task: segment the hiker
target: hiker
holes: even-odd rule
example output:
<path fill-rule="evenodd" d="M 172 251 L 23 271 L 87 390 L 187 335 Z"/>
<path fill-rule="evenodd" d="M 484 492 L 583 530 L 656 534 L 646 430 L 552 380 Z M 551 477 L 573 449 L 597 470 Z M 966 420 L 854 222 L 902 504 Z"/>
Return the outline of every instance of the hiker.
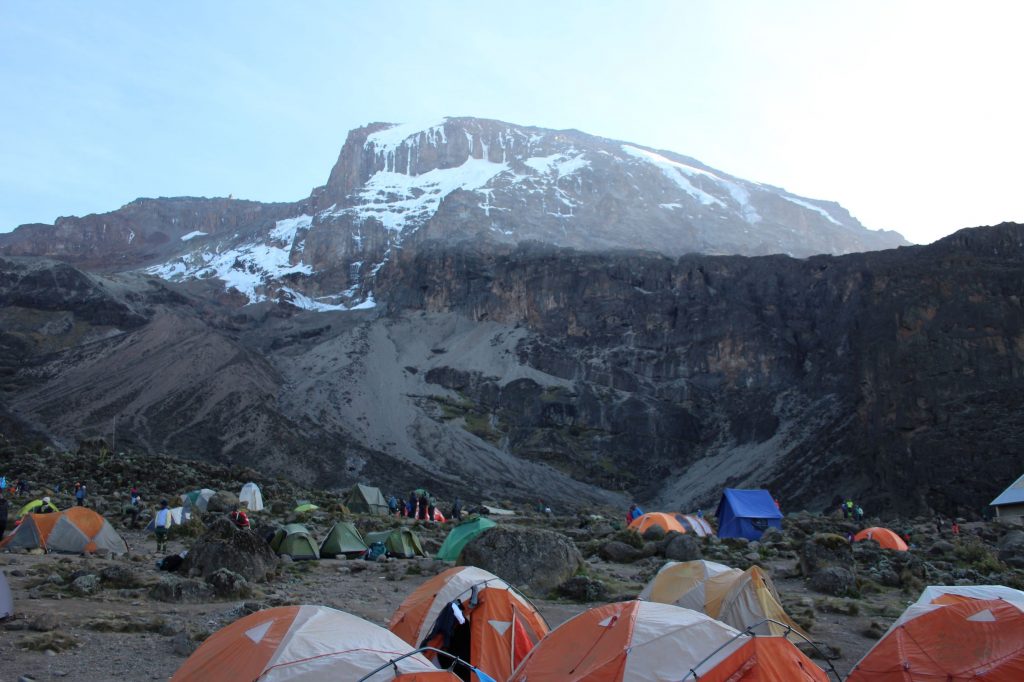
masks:
<path fill-rule="evenodd" d="M 960 527 L 957 521 L 954 519 L 951 525 L 951 530 L 954 538 L 958 538 L 960 531 Z"/>
<path fill-rule="evenodd" d="M 29 485 L 27 480 L 23 478 L 19 478 L 17 485 L 17 490 L 18 494 L 27 494 L 29 490 Z"/>
<path fill-rule="evenodd" d="M 450 516 L 456 521 L 460 521 L 462 518 L 462 502 L 460 497 L 456 496 L 451 510 Z"/>
<path fill-rule="evenodd" d="M 246 529 L 250 528 L 250 522 L 247 515 L 244 510 L 242 510 L 240 505 L 235 505 L 234 510 L 228 515 L 237 528 Z"/>
<path fill-rule="evenodd" d="M 409 499 L 406 505 L 406 514 L 408 518 L 415 518 L 416 514 L 417 500 L 415 491 L 411 491 Z"/>
<path fill-rule="evenodd" d="M 79 506 L 85 506 L 85 501 L 87 494 L 86 483 L 79 483 L 75 493 L 76 505 Z"/>
<path fill-rule="evenodd" d="M 7 479 L 5 475 L 0 475 L 0 499 L 6 493 L 8 485 Z"/>
<path fill-rule="evenodd" d="M 636 503 L 632 503 L 629 508 L 626 517 L 626 522 L 627 526 L 632 523 L 632 521 L 639 517 L 643 515 L 643 511 Z"/>
<path fill-rule="evenodd" d="M 398 502 L 395 496 L 392 494 L 388 496 L 387 502 L 390 515 L 398 515 Z"/>
<path fill-rule="evenodd" d="M 52 505 L 50 497 L 46 496 L 42 498 L 42 504 L 35 513 L 45 514 L 53 511 Z"/>
<path fill-rule="evenodd" d="M 848 498 L 845 502 L 843 508 L 844 518 L 849 519 L 853 516 L 854 512 L 854 503 L 852 499 Z"/>
<path fill-rule="evenodd" d="M 864 510 L 860 505 L 856 505 L 854 512 L 854 517 L 857 523 L 860 524 L 863 522 L 864 514 Z"/>
<path fill-rule="evenodd" d="M 157 511 L 154 523 L 154 527 L 157 545 L 156 549 L 157 553 L 166 551 L 167 539 L 170 527 L 172 523 L 172 517 L 166 498 L 160 501 L 161 508 Z"/>
<path fill-rule="evenodd" d="M 137 500 L 141 501 L 140 492 L 137 484 L 134 484 L 130 490 L 130 500 L 131 504 L 135 505 Z"/>
<path fill-rule="evenodd" d="M 703 519 L 704 517 L 702 509 L 699 508 L 696 513 L 697 518 L 699 519 Z"/>
<path fill-rule="evenodd" d="M 8 519 L 9 508 L 7 499 L 0 493 L 0 539 L 2 539 L 6 530 Z"/>
<path fill-rule="evenodd" d="M 435 521 L 435 498 L 431 495 L 427 494 L 427 520 L 431 522 Z"/>
<path fill-rule="evenodd" d="M 542 499 L 537 499 L 537 503 L 535 508 L 538 513 L 544 513 L 545 505 Z"/>
<path fill-rule="evenodd" d="M 142 499 L 138 493 L 137 488 L 133 488 L 132 491 L 129 504 L 124 511 L 124 515 L 127 515 L 131 517 L 130 526 L 133 529 L 137 528 L 138 520 L 141 513 Z"/>
<path fill-rule="evenodd" d="M 418 499 L 417 516 L 417 520 L 427 520 L 427 507 L 428 505 L 426 497 L 426 492 L 420 495 Z"/>

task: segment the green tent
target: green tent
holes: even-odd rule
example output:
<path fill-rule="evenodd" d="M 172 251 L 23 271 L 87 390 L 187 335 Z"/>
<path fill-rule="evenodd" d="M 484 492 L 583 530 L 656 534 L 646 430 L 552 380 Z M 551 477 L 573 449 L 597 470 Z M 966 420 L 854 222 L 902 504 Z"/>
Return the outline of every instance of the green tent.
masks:
<path fill-rule="evenodd" d="M 304 503 L 296 507 L 292 512 L 301 514 L 304 513 L 309 513 L 320 509 L 317 505 L 310 503 Z"/>
<path fill-rule="evenodd" d="M 347 494 L 346 505 L 350 511 L 357 513 L 372 514 L 386 516 L 390 513 L 387 502 L 379 488 L 356 483 Z"/>
<path fill-rule="evenodd" d="M 368 533 L 364 539 L 367 546 L 371 545 L 375 542 L 382 542 L 391 556 L 410 558 L 417 556 L 427 556 L 417 535 L 409 529 L 404 527 L 386 531 Z"/>
<path fill-rule="evenodd" d="M 483 532 L 497 524 L 489 519 L 482 517 L 465 521 L 452 528 L 438 552 L 435 558 L 447 561 L 456 561 L 467 543 Z"/>
<path fill-rule="evenodd" d="M 319 559 L 319 555 L 317 543 L 305 526 L 301 524 L 289 524 L 278 529 L 271 541 L 270 546 L 277 555 L 288 555 L 294 560 Z"/>
<path fill-rule="evenodd" d="M 337 522 L 320 545 L 319 552 L 321 557 L 333 558 L 339 555 L 344 555 L 348 558 L 352 558 L 361 554 L 366 551 L 367 547 L 355 526 L 349 522 Z"/>

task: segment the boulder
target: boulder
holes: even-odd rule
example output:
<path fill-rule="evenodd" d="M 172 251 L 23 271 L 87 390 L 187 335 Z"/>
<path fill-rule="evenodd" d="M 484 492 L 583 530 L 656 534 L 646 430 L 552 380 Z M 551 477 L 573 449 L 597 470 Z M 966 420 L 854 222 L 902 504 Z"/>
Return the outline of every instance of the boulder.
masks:
<path fill-rule="evenodd" d="M 245 578 L 237 573 L 225 568 L 221 568 L 205 577 L 206 582 L 213 588 L 216 595 L 222 598 L 246 598 L 251 596 L 252 592 L 251 588 Z"/>
<path fill-rule="evenodd" d="M 561 534 L 546 529 L 498 526 L 476 537 L 466 545 L 460 558 L 460 564 L 476 566 L 494 573 L 513 586 L 526 585 L 533 594 L 546 594 L 574 575 L 583 562 L 580 552 L 570 540 Z"/>
<path fill-rule="evenodd" d="M 617 540 L 612 540 L 601 546 L 599 550 L 599 556 L 605 560 L 617 563 L 631 563 L 643 557 L 643 550 Z"/>
<path fill-rule="evenodd" d="M 213 587 L 204 582 L 196 580 L 184 579 L 168 575 L 163 577 L 150 589 L 149 596 L 154 600 L 171 603 L 194 602 L 201 602 L 210 601 L 215 595 Z"/>
<path fill-rule="evenodd" d="M 803 542 L 799 552 L 799 564 L 802 575 L 811 576 L 821 568 L 832 566 L 848 567 L 854 565 L 853 549 L 847 539 L 837 534 L 831 533 L 816 533 Z"/>
<path fill-rule="evenodd" d="M 1018 530 L 1011 530 L 999 540 L 998 547 L 998 559 L 1010 566 L 1016 568 L 1024 568 L 1024 531 Z"/>
<path fill-rule="evenodd" d="M 928 549 L 928 554 L 934 556 L 941 556 L 952 555 L 955 550 L 955 546 L 949 541 L 939 539 Z"/>
<path fill-rule="evenodd" d="M 219 490 L 214 496 L 209 499 L 207 509 L 208 513 L 225 513 L 233 511 L 239 503 L 238 495 L 229 491 Z"/>
<path fill-rule="evenodd" d="M 674 561 L 687 561 L 701 559 L 703 556 L 700 540 L 695 536 L 688 534 L 677 534 L 665 545 L 664 552 L 665 558 Z"/>
<path fill-rule="evenodd" d="M 815 571 L 810 580 L 810 587 L 816 591 L 833 596 L 853 596 L 857 595 L 856 577 L 849 569 L 838 566 L 826 566 Z"/>
<path fill-rule="evenodd" d="M 658 541 L 663 539 L 666 534 L 665 530 L 661 527 L 656 525 L 652 525 L 645 530 L 642 535 L 643 540 L 648 541 Z"/>
<path fill-rule="evenodd" d="M 608 595 L 608 588 L 602 581 L 583 575 L 578 575 L 571 578 L 558 587 L 558 591 L 561 596 L 579 602 L 604 601 Z"/>
<path fill-rule="evenodd" d="M 110 587 L 119 588 L 132 588 L 137 587 L 141 584 L 139 577 L 130 566 L 122 564 L 111 564 L 103 568 L 100 573 L 100 578 L 103 584 Z"/>
<path fill-rule="evenodd" d="M 91 574 L 87 574 L 75 578 L 70 587 L 76 594 L 84 596 L 94 594 L 100 587 L 100 579 L 95 575 Z"/>
<path fill-rule="evenodd" d="M 208 531 L 195 542 L 185 558 L 182 570 L 189 576 L 206 578 L 221 568 L 225 568 L 240 575 L 248 581 L 264 581 L 276 568 L 278 560 L 266 542 L 251 531 L 237 528 L 228 518 L 220 518 L 213 523 Z"/>

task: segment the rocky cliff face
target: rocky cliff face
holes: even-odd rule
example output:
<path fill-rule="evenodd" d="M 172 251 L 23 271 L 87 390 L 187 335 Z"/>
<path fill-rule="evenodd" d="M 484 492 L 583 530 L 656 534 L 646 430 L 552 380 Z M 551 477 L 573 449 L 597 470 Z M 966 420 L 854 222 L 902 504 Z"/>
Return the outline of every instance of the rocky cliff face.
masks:
<path fill-rule="evenodd" d="M 824 507 L 835 494 L 854 495 L 868 508 L 976 513 L 1024 468 L 1017 444 L 1024 433 L 1024 278 L 1024 225 L 965 230 L 935 245 L 837 257 L 661 256 L 642 252 L 593 254 L 542 244 L 408 242 L 377 273 L 375 309 L 316 313 L 263 303 L 239 309 L 221 299 L 216 281 L 178 285 L 139 275 L 99 277 L 60 264 L 0 259 L 3 346 L 18 355 L 2 374 L 0 409 L 26 427 L 64 441 L 102 433 L 116 416 L 120 437 L 141 449 L 216 459 L 247 457 L 266 469 L 333 485 L 366 478 L 386 485 L 427 482 L 441 491 L 471 488 L 487 495 L 550 499 L 564 505 L 635 498 L 662 506 L 688 508 L 715 502 L 722 486 L 770 486 L 788 507 Z"/>

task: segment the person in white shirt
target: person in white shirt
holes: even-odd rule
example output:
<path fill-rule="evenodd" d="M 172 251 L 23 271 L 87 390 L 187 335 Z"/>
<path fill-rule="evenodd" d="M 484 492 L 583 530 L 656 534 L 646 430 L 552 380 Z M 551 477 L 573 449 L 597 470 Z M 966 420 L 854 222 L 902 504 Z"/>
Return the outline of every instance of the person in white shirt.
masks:
<path fill-rule="evenodd" d="M 171 513 L 166 498 L 160 501 L 161 507 L 157 512 L 154 524 L 157 546 L 157 552 L 161 552 L 166 551 L 168 533 L 172 523 Z"/>

